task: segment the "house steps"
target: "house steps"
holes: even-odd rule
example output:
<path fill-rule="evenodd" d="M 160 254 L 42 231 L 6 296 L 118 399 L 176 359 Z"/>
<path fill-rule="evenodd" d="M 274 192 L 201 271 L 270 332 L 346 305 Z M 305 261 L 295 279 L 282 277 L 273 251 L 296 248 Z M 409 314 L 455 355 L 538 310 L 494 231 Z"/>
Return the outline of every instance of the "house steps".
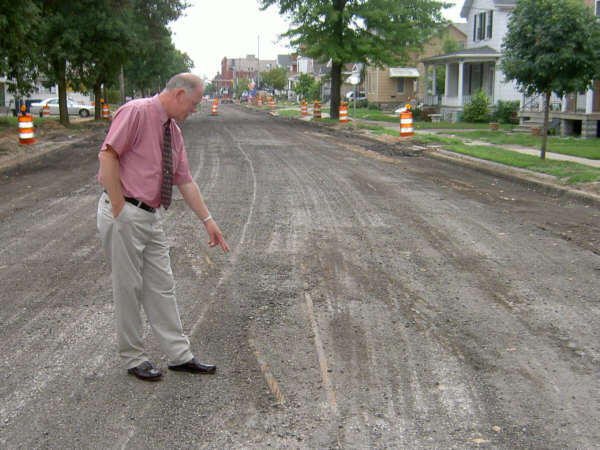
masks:
<path fill-rule="evenodd" d="M 537 128 L 541 129 L 543 125 L 544 124 L 536 121 L 525 121 L 517 127 L 516 127 L 512 130 L 513 132 L 530 133 L 533 128 Z"/>

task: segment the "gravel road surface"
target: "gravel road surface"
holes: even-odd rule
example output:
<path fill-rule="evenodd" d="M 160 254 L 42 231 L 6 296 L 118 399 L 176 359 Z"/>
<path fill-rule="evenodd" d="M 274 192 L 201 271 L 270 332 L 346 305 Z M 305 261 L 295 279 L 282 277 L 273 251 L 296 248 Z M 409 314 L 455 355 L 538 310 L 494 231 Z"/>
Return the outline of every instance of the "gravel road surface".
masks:
<path fill-rule="evenodd" d="M 197 357 L 220 368 L 214 377 L 166 372 L 166 362 L 148 327 L 148 350 L 166 375 L 160 383 L 144 383 L 126 374 L 116 355 L 109 273 L 97 237 L 95 213 L 101 189 L 95 180 L 101 135 L 54 153 L 32 165 L 4 173 L 0 181 L 0 357 L 0 449 L 331 448 L 493 448 L 588 449 L 600 447 L 600 214 L 598 207 L 433 158 L 409 145 L 392 146 L 225 104 L 216 118 L 199 112 L 183 126 L 192 173 L 233 251 L 229 255 L 208 247 L 204 228 L 178 196 L 165 218 L 182 319 Z"/>

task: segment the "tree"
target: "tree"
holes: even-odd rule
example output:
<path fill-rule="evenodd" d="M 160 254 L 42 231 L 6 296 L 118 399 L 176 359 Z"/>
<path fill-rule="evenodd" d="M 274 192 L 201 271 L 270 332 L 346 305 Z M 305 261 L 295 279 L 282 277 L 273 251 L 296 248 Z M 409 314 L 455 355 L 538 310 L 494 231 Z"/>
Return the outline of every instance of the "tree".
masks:
<path fill-rule="evenodd" d="M 294 90 L 301 98 L 306 99 L 311 99 L 311 90 L 314 90 L 313 86 L 317 82 L 315 82 L 314 78 L 307 74 L 301 73 L 298 80 L 294 86 Z"/>
<path fill-rule="evenodd" d="M 188 5 L 184 0 L 131 0 L 134 4 L 134 25 L 136 49 L 131 55 L 125 67 L 126 78 L 144 95 L 149 92 L 160 91 L 171 76 L 179 72 L 189 71 L 193 65 L 189 56 L 176 50 L 171 39 L 171 33 L 167 26 L 169 22 L 174 21 L 182 15 L 184 10 Z"/>
<path fill-rule="evenodd" d="M 70 59 L 71 64 L 78 69 L 71 72 L 71 81 L 78 81 L 88 90 L 93 91 L 96 100 L 95 115 L 96 120 L 101 120 L 101 105 L 99 99 L 103 97 L 101 90 L 102 85 L 110 84 L 116 79 L 124 63 L 135 48 L 135 36 L 132 30 L 132 24 L 134 20 L 132 4 L 126 0 L 95 0 L 87 3 L 86 7 L 81 13 L 81 21 L 85 23 L 87 38 L 79 43 L 79 52 L 76 59 Z"/>
<path fill-rule="evenodd" d="M 36 29 L 33 38 L 40 42 L 40 51 L 43 62 L 40 60 L 40 68 L 48 84 L 58 84 L 60 123 L 68 126 L 69 120 L 67 108 L 67 80 L 68 72 L 71 68 L 69 60 L 77 60 L 79 54 L 79 43 L 86 39 L 85 20 L 80 21 L 84 8 L 81 2 L 72 2 L 68 0 L 48 0 L 41 3 L 41 11 L 40 16 L 44 18 Z"/>
<path fill-rule="evenodd" d="M 280 67 L 276 67 L 267 72 L 262 72 L 261 75 L 262 81 L 267 88 L 273 89 L 280 90 L 284 89 L 287 83 L 287 72 L 284 68 Z"/>
<path fill-rule="evenodd" d="M 539 94 L 544 96 L 544 122 L 542 134 L 541 159 L 545 159 L 547 136 L 550 98 L 553 91 L 561 97 L 568 93 L 588 89 L 594 76 L 600 75 L 600 25 L 588 7 L 575 0 L 519 0 L 509 20 L 508 30 L 503 43 L 503 58 L 501 66 L 507 78 L 516 81 L 523 92 L 529 95 Z"/>
<path fill-rule="evenodd" d="M 243 92 L 248 91 L 249 81 L 249 79 L 245 77 L 238 79 L 237 80 L 234 87 L 234 93 L 235 97 L 239 99 L 241 96 Z M 209 92 L 208 91 L 208 85 L 204 92 L 211 93 Z"/>
<path fill-rule="evenodd" d="M 398 64 L 408 61 L 412 52 L 417 51 L 439 31 L 444 22 L 440 10 L 447 5 L 439 1 L 427 0 L 259 0 L 263 10 L 274 4 L 279 8 L 280 14 L 289 16 L 291 20 L 291 27 L 283 36 L 289 37 L 291 45 L 300 49 L 299 53 L 322 62 L 331 61 L 331 118 L 339 118 L 340 91 L 342 80 L 342 68 L 345 63 L 362 63 L 380 66 Z"/>

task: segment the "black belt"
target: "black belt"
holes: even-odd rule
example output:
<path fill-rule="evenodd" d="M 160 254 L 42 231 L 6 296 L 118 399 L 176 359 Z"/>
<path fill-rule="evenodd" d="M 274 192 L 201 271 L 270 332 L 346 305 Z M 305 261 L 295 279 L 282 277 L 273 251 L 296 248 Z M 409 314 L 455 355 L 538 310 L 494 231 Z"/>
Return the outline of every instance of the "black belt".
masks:
<path fill-rule="evenodd" d="M 124 197 L 125 201 L 134 205 L 146 211 L 153 213 L 157 210 L 156 209 L 143 202 L 136 199 L 137 198 L 129 197 Z M 103 192 L 107 194 L 106 190 Z"/>
<path fill-rule="evenodd" d="M 141 201 L 131 197 L 124 197 L 125 201 L 126 201 L 144 210 L 149 212 L 154 213 L 156 209 Z"/>

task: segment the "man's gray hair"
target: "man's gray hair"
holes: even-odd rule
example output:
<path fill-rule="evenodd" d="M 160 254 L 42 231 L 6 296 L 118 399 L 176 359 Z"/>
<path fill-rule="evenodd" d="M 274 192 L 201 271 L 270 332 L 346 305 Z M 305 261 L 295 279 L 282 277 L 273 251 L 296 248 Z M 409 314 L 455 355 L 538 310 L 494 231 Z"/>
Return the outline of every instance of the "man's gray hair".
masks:
<path fill-rule="evenodd" d="M 165 89 L 167 91 L 171 91 L 182 88 L 185 90 L 187 94 L 190 94 L 199 87 L 203 87 L 203 80 L 197 76 L 191 73 L 181 73 L 172 77 L 167 83 Z"/>

